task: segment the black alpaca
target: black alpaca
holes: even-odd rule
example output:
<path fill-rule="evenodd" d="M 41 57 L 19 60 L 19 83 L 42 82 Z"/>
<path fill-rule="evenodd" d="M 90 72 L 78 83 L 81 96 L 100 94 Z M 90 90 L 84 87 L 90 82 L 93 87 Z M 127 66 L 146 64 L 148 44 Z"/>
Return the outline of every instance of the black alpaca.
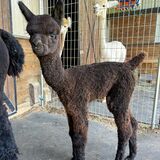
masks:
<path fill-rule="evenodd" d="M 73 156 L 72 160 L 85 160 L 85 148 L 87 140 L 88 123 L 87 110 L 87 103 L 98 98 L 106 97 L 108 108 L 113 113 L 118 130 L 118 146 L 115 160 L 124 160 L 125 149 L 129 141 L 130 154 L 125 160 L 134 160 L 137 148 L 136 143 L 136 137 L 137 123 L 133 116 L 130 114 L 129 104 L 135 84 L 135 80 L 132 72 L 140 63 L 144 58 L 144 53 L 142 53 L 125 63 L 114 63 L 108 62 L 100 63 L 96 63 L 89 65 L 78 66 L 64 70 L 60 57 L 60 28 L 63 15 L 63 0 L 57 0 L 52 17 L 48 15 L 35 15 L 21 2 L 19 2 L 19 6 L 28 23 L 27 27 L 27 31 L 30 35 L 30 41 L 33 50 L 39 60 L 45 80 L 57 93 L 65 109 L 68 118 L 69 128 L 69 134 L 72 140 L 73 152 Z"/>
<path fill-rule="evenodd" d="M 6 108 L 3 104 L 3 97 L 4 85 L 7 74 L 11 76 L 18 76 L 19 74 L 22 70 L 22 66 L 24 62 L 24 55 L 23 50 L 17 40 L 9 33 L 1 29 L 0 30 L 0 160 L 16 160 L 18 159 L 17 155 L 18 153 L 18 149 L 16 144 L 15 141 L 10 122 L 8 118 L 8 114 Z"/>

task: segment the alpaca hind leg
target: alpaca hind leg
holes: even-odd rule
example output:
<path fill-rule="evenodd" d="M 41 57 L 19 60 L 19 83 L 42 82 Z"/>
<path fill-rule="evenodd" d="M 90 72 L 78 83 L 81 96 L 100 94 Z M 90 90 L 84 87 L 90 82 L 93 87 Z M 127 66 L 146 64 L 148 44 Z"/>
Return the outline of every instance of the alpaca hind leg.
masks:
<path fill-rule="evenodd" d="M 117 125 L 118 139 L 118 143 L 117 152 L 115 160 L 123 160 L 124 158 L 125 150 L 129 140 L 132 134 L 132 127 L 131 123 L 130 114 L 128 107 L 129 106 L 130 96 L 132 94 L 126 93 L 128 92 L 123 92 L 124 90 L 118 86 L 116 86 L 116 87 L 112 89 L 106 98 L 107 104 L 109 111 L 113 113 L 116 125 Z"/>
<path fill-rule="evenodd" d="M 74 112 L 73 114 L 69 113 L 67 113 L 68 120 L 69 126 L 69 134 L 71 138 L 72 142 L 73 153 L 73 157 L 72 160 L 85 160 L 85 148 L 87 140 L 88 123 L 87 115 L 83 113 L 83 115 L 80 111 L 78 112 Z"/>
<path fill-rule="evenodd" d="M 14 137 L 12 130 L 12 128 L 9 120 L 8 117 L 7 109 L 6 108 L 4 104 L 3 106 L 3 89 L 4 87 L 5 75 L 2 76 L 0 73 L 0 160 L 16 160 L 18 159 L 17 154 L 18 156 L 18 150 Z"/>
<path fill-rule="evenodd" d="M 5 107 L 0 101 L 0 160 L 18 160 L 17 153 L 18 155 L 18 149 L 15 142 L 14 136 L 12 132 L 12 128 L 10 122 L 8 118 L 8 115 Z"/>
<path fill-rule="evenodd" d="M 118 138 L 118 143 L 117 152 L 115 160 L 122 160 L 124 159 L 125 151 L 127 145 L 132 133 L 132 128 L 129 115 L 128 113 L 119 113 L 118 115 L 114 115 L 116 126 L 117 124 Z"/>
<path fill-rule="evenodd" d="M 129 156 L 126 157 L 125 160 L 134 160 L 135 157 L 137 153 L 137 132 L 138 124 L 135 118 L 131 115 L 131 120 L 132 130 L 132 134 L 129 140 Z"/>

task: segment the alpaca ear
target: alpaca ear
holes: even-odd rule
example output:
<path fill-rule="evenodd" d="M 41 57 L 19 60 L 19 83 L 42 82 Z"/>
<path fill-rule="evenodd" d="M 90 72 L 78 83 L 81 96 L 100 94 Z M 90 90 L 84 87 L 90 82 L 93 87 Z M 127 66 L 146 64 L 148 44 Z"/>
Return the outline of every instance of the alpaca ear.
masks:
<path fill-rule="evenodd" d="M 22 1 L 19 1 L 18 4 L 21 11 L 27 21 L 30 21 L 31 20 L 33 16 L 35 16 L 26 6 Z"/>
<path fill-rule="evenodd" d="M 63 0 L 57 0 L 55 4 L 55 6 L 53 10 L 52 11 L 52 16 L 57 22 L 61 27 L 61 25 L 63 20 L 64 14 L 64 4 Z"/>

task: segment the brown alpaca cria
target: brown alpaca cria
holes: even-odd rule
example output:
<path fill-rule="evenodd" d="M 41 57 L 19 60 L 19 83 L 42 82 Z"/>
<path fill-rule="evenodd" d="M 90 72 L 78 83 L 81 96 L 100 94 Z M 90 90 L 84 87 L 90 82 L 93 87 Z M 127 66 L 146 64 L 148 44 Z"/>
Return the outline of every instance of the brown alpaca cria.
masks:
<path fill-rule="evenodd" d="M 63 17 L 63 5 L 64 5 L 62 0 L 58 0 L 55 6 L 54 13 L 52 17 L 48 15 L 35 15 L 21 2 L 18 3 L 21 10 L 28 23 L 27 27 L 27 31 L 30 35 L 30 41 L 32 48 L 34 52 L 38 58 L 42 69 L 43 75 L 46 81 L 57 93 L 61 102 L 63 103 L 68 118 L 69 128 L 69 134 L 71 138 L 72 142 L 73 150 L 73 156 L 72 160 L 85 160 L 85 148 L 87 140 L 88 123 L 87 112 L 88 108 L 87 107 L 88 102 L 106 96 L 107 103 L 109 110 L 113 113 L 118 130 L 118 145 L 117 152 L 115 160 L 124 160 L 124 155 L 127 144 L 129 141 L 129 147 L 130 151 L 129 155 L 125 160 L 132 160 L 135 158 L 137 149 L 136 142 L 136 137 L 137 123 L 133 116 L 130 114 L 129 104 L 131 97 L 135 84 L 135 80 L 132 72 L 139 64 L 144 58 L 144 54 L 142 53 L 135 57 L 131 60 L 125 63 L 114 63 L 108 62 L 100 63 L 96 63 L 89 65 L 78 66 L 64 70 L 60 57 L 60 23 Z"/>

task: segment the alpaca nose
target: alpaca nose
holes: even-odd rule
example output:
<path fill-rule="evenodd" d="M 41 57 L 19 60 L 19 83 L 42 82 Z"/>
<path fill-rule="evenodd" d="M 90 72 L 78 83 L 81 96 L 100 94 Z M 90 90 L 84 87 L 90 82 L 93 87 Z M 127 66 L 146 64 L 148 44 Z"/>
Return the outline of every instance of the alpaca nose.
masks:
<path fill-rule="evenodd" d="M 42 45 L 42 41 L 41 40 L 33 39 L 32 43 L 34 47 L 37 47 Z"/>
<path fill-rule="evenodd" d="M 40 45 L 42 45 L 42 41 L 40 40 L 35 41 L 33 43 L 35 47 L 36 45 L 36 47 Z"/>

